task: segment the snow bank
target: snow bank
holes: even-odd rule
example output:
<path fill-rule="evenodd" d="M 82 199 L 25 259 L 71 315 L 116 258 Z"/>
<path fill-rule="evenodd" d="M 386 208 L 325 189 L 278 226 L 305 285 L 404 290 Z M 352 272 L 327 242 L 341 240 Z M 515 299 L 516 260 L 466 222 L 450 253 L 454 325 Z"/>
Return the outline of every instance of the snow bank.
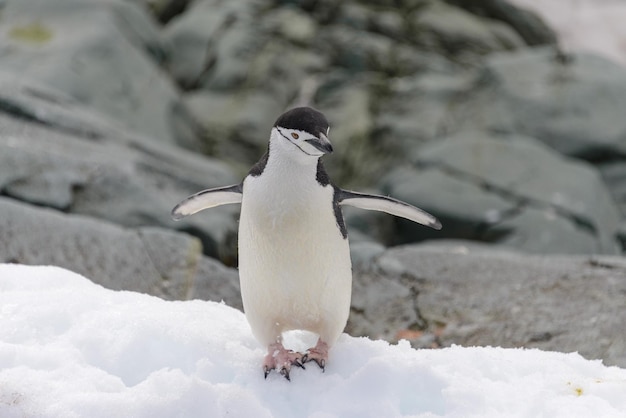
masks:
<path fill-rule="evenodd" d="M 593 51 L 622 64 L 626 65 L 626 8 L 626 2 L 618 0 L 510 0 L 519 6 L 536 12 L 558 33 L 562 46 L 568 51 L 576 51 L 580 50 Z"/>
<path fill-rule="evenodd" d="M 626 370 L 583 359 L 579 355 L 516 349 L 455 347 L 438 350 L 413 350 L 406 342 L 396 346 L 380 341 L 343 336 L 333 349 L 325 374 L 313 364 L 305 370 L 293 369 L 291 383 L 274 373 L 264 381 L 260 366 L 264 351 L 254 340 L 242 313 L 222 304 L 201 301 L 169 302 L 139 293 L 109 291 L 76 274 L 59 268 L 0 265 L 0 418 L 25 417 L 296 417 L 503 416 L 554 417 L 591 416 L 614 417 L 626 415 Z"/>

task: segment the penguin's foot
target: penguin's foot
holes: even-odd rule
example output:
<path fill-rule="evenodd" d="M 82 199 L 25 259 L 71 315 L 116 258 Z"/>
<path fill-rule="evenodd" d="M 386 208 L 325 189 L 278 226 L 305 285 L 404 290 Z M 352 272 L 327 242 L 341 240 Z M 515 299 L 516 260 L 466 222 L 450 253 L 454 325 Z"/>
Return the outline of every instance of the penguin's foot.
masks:
<path fill-rule="evenodd" d="M 328 359 L 328 352 L 329 348 L 327 343 L 319 339 L 315 347 L 309 349 L 301 361 L 304 363 L 311 361 L 315 361 L 322 370 L 323 371 L 325 370 L 325 366 Z"/>
<path fill-rule="evenodd" d="M 300 353 L 285 349 L 281 343 L 275 343 L 268 346 L 268 353 L 265 357 L 263 364 L 264 376 L 267 377 L 271 370 L 277 369 L 286 379 L 290 381 L 290 374 L 291 366 L 294 365 L 304 369 L 304 355 Z"/>

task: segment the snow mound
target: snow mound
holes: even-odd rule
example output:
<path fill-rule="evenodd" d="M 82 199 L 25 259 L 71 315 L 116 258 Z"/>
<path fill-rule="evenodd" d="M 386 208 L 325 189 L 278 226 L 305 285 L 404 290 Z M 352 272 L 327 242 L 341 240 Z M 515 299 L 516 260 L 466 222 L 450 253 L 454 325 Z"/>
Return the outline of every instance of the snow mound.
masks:
<path fill-rule="evenodd" d="M 325 373 L 313 364 L 305 370 L 293 369 L 291 383 L 275 372 L 264 381 L 260 366 L 265 350 L 254 340 L 242 313 L 223 304 L 201 301 L 170 302 L 142 294 L 107 290 L 74 273 L 55 267 L 34 267 L 0 264 L 0 417 L 152 417 L 417 417 L 500 416 L 601 417 L 626 416 L 626 370 L 583 359 L 580 355 L 517 349 L 455 347 L 437 350 L 413 350 L 407 342 L 396 345 L 343 335 L 332 351 Z"/>

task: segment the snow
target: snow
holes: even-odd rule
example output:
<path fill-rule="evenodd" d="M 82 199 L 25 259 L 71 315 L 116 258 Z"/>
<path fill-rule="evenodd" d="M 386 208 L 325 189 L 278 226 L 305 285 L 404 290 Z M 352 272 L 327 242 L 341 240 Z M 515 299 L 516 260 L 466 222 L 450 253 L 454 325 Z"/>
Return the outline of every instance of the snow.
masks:
<path fill-rule="evenodd" d="M 203 301 L 168 301 L 138 293 L 107 290 L 74 273 L 59 268 L 0 264 L 0 418 L 26 417 L 296 417 L 508 417 L 625 417 L 626 413 L 626 371 L 571 354 L 532 350 L 483 347 L 413 350 L 406 341 L 396 345 L 343 335 L 331 353 L 325 373 L 312 363 L 306 370 L 293 369 L 291 383 L 275 372 L 265 381 L 260 366 L 264 351 L 254 339 L 242 313 L 223 304 Z"/>
<path fill-rule="evenodd" d="M 609 58 L 626 66 L 626 10 L 626 2 L 621 0 L 512 0 L 510 1 L 519 6 L 536 12 L 557 32 L 562 47 L 567 51 L 592 51 Z"/>

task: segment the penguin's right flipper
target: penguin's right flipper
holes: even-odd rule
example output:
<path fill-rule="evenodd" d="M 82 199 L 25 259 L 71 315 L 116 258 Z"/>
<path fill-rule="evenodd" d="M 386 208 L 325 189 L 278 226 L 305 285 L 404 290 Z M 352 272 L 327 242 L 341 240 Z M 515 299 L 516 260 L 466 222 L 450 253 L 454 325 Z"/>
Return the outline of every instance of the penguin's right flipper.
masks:
<path fill-rule="evenodd" d="M 442 228 L 440 221 L 432 215 L 414 206 L 407 203 L 390 197 L 349 191 L 338 188 L 338 193 L 337 198 L 339 205 L 348 205 L 363 209 L 384 212 L 392 215 L 401 217 L 432 228 L 438 230 Z"/>
<path fill-rule="evenodd" d="M 171 213 L 172 219 L 177 221 L 183 218 L 196 213 L 202 210 L 223 205 L 241 203 L 242 199 L 242 183 L 236 185 L 207 189 L 190 196 L 174 207 Z"/>

